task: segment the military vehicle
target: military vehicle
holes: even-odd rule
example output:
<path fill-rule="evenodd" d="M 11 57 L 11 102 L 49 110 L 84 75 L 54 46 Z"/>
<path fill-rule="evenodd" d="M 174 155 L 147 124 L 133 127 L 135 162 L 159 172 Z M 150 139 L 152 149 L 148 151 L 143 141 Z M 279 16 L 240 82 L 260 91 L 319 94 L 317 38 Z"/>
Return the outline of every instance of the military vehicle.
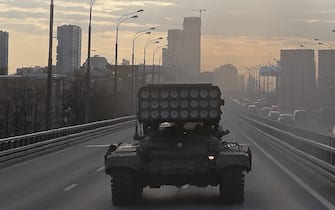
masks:
<path fill-rule="evenodd" d="M 181 187 L 187 184 L 200 187 L 219 186 L 219 193 L 224 203 L 242 203 L 244 199 L 244 175 L 251 170 L 251 150 L 236 142 L 227 142 L 221 139 L 224 135 L 228 134 L 230 130 L 224 130 L 220 127 L 221 111 L 224 102 L 221 98 L 220 88 L 211 84 L 163 84 L 161 85 L 149 85 L 141 88 L 138 93 L 138 106 L 137 117 L 140 136 L 137 130 L 133 141 L 126 143 L 112 144 L 105 155 L 105 171 L 111 178 L 112 201 L 114 205 L 128 205 L 142 198 L 143 187 L 158 188 L 164 185 L 170 185 Z"/>

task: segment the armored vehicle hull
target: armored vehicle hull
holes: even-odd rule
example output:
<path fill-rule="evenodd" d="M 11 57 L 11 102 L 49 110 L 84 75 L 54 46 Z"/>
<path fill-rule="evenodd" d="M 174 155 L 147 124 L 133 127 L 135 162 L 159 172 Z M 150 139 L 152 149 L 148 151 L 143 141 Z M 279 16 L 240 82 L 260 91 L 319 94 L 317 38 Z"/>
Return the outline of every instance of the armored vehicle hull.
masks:
<path fill-rule="evenodd" d="M 244 199 L 244 175 L 251 170 L 251 151 L 236 142 L 221 141 L 221 137 L 229 132 L 219 130 L 219 123 L 221 114 L 220 105 L 216 107 L 214 101 L 221 103 L 220 92 L 212 92 L 220 90 L 216 87 L 211 85 L 196 85 L 155 85 L 142 88 L 139 93 L 139 121 L 142 125 L 143 135 L 128 143 L 121 143 L 117 145 L 111 145 L 105 156 L 106 173 L 111 176 L 112 198 L 114 205 L 127 205 L 140 199 L 144 187 L 158 188 L 164 185 L 171 185 L 179 187 L 188 184 L 200 187 L 213 186 L 219 186 L 220 196 L 225 203 L 242 203 Z M 181 97 L 180 104 L 170 111 L 169 117 L 163 113 L 168 110 L 164 103 L 161 111 L 158 104 L 162 104 L 165 100 L 172 105 L 178 102 L 176 95 Z M 198 110 L 199 115 L 185 114 L 187 110 L 191 114 L 193 110 Z M 195 107 L 196 95 L 200 97 L 198 104 L 200 108 Z M 205 112 L 213 114 L 203 115 L 199 114 Z M 179 117 L 175 117 L 174 113 L 180 113 Z M 148 101 L 142 108 L 143 101 Z M 165 96 L 167 91 L 171 98 Z M 201 107 L 200 103 L 209 105 Z M 179 93 L 173 95 L 172 91 Z M 140 99 L 144 95 L 145 100 Z M 178 110 L 182 105 L 184 105 L 182 109 Z M 203 93 L 205 89 L 208 94 Z M 191 108 L 192 100 L 194 106 Z M 190 106 L 190 110 L 185 109 Z M 157 94 L 162 96 L 160 99 Z"/>

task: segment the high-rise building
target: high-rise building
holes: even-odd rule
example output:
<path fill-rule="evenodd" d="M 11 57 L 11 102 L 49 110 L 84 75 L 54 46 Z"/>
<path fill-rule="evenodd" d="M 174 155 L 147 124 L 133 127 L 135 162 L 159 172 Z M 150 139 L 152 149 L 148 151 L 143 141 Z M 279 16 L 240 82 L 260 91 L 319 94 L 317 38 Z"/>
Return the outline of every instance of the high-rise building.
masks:
<path fill-rule="evenodd" d="M 8 36 L 9 38 L 8 32 L 2 31 L 0 31 L 0 75 L 8 75 Z"/>
<path fill-rule="evenodd" d="M 230 64 L 225 64 L 216 69 L 213 73 L 214 75 L 213 82 L 221 88 L 221 90 L 226 91 L 235 91 L 239 89 L 238 83 L 239 81 L 238 74 L 238 70 L 234 65 Z"/>
<path fill-rule="evenodd" d="M 335 104 L 335 54 L 335 50 L 319 50 L 318 53 L 318 70 L 319 68 L 318 77 L 318 91 L 320 106 L 323 107 L 334 106 Z"/>
<path fill-rule="evenodd" d="M 314 50 L 310 49 L 295 49 L 293 50 L 281 50 L 281 54 L 280 63 L 281 73 L 279 79 L 279 93 L 278 97 L 280 105 L 285 105 L 289 106 L 293 108 L 313 108 L 317 105 L 316 102 L 316 72 L 314 54 Z"/>
<path fill-rule="evenodd" d="M 177 82 L 190 82 L 195 81 L 199 78 L 200 74 L 201 62 L 201 17 L 184 17 L 183 29 L 174 29 L 168 31 L 168 49 L 163 51 L 163 66 L 169 68 L 171 72 L 174 72 L 175 76 Z"/>
<path fill-rule="evenodd" d="M 80 68 L 81 60 L 81 40 L 82 32 L 80 27 L 79 26 L 71 25 L 62 25 L 64 26 L 59 26 L 57 29 L 57 38 L 58 42 L 57 51 L 57 60 L 56 64 L 57 70 L 58 73 L 65 74 L 71 72 L 75 69 L 79 69 Z"/>
<path fill-rule="evenodd" d="M 189 78 L 193 80 L 195 80 L 198 75 L 200 74 L 201 68 L 201 18 L 199 17 L 186 17 L 185 16 L 183 25 L 184 31 L 184 38 L 185 46 L 184 51 L 185 49 L 184 55 L 185 69 L 187 78 Z"/>

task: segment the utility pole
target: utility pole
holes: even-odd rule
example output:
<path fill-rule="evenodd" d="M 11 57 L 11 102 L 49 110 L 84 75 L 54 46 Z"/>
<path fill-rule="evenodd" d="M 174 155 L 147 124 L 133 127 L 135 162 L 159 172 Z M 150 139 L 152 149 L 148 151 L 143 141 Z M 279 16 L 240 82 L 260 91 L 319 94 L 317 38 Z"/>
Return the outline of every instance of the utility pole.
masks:
<path fill-rule="evenodd" d="M 50 121 L 51 115 L 51 104 L 52 84 L 52 59 L 53 39 L 53 24 L 54 8 L 54 4 L 53 0 L 51 0 L 50 7 L 50 14 L 49 33 L 49 47 L 48 66 L 47 86 L 47 93 L 46 112 L 46 122 L 45 126 L 46 130 L 49 130 L 51 127 Z"/>
<path fill-rule="evenodd" d="M 86 81 L 86 88 L 85 107 L 85 115 L 84 119 L 85 123 L 87 123 L 89 122 L 90 114 L 90 72 L 91 68 L 90 64 L 91 58 L 91 31 L 92 13 L 92 9 L 95 2 L 95 0 L 91 0 L 90 3 L 89 18 L 88 37 L 88 51 L 87 62 Z"/>
<path fill-rule="evenodd" d="M 134 14 L 143 12 L 145 10 L 141 9 L 134 12 L 128 13 L 124 15 L 121 16 L 118 20 L 116 26 L 115 46 L 115 55 L 114 74 L 114 91 L 113 89 L 114 95 L 114 100 L 113 107 L 114 117 L 118 116 L 117 115 L 117 110 L 119 106 L 117 106 L 118 100 L 118 84 L 117 86 L 118 80 L 118 44 L 119 28 L 121 23 L 128 20 L 138 18 L 138 15 L 134 15 Z"/>

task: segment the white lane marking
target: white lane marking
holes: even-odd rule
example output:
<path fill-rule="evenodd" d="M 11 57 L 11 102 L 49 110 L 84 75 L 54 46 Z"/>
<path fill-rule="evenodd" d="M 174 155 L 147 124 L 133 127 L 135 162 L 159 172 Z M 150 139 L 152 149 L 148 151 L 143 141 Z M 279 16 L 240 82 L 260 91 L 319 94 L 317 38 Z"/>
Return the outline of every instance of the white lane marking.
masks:
<path fill-rule="evenodd" d="M 69 186 L 64 189 L 65 192 L 67 192 L 75 188 L 76 186 L 77 188 L 77 184 L 73 184 Z"/>
<path fill-rule="evenodd" d="M 253 145 L 257 147 L 263 154 L 280 168 L 290 177 L 303 188 L 308 192 L 315 198 L 321 202 L 324 206 L 331 210 L 335 210 L 335 206 L 321 195 L 312 188 L 302 180 L 298 177 L 291 171 L 280 163 L 272 156 L 268 153 L 260 146 L 248 136 L 245 134 L 239 129 L 243 136 L 253 143 Z"/>
<path fill-rule="evenodd" d="M 97 173 L 102 171 L 106 168 L 104 167 L 102 167 L 96 170 Z"/>
<path fill-rule="evenodd" d="M 102 147 L 108 147 L 111 145 L 82 145 L 85 147 L 97 148 Z"/>

